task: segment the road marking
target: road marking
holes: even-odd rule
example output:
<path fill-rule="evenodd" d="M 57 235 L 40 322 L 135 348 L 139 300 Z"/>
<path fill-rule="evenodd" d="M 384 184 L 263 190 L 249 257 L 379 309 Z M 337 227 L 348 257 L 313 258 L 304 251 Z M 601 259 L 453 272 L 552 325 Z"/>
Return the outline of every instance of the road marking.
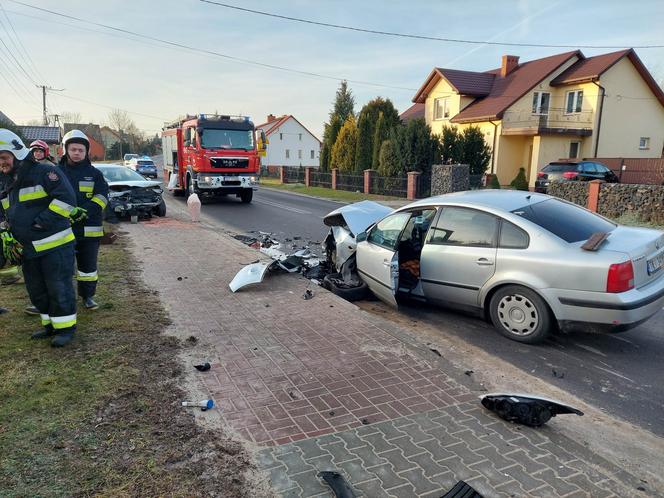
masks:
<path fill-rule="evenodd" d="M 593 366 L 598 369 L 613 375 L 620 378 L 628 381 L 632 383 L 636 383 L 633 380 L 627 377 L 617 373 L 615 371 L 608 369 L 595 365 Z"/>
<path fill-rule="evenodd" d="M 300 209 L 294 208 L 290 206 L 274 202 L 261 199 L 256 199 L 255 202 L 275 207 L 300 214 L 309 214 L 307 215 L 313 214 L 309 211 L 302 210 Z"/>
<path fill-rule="evenodd" d="M 620 337 L 616 335 L 609 335 L 609 337 L 610 337 L 617 340 L 639 347 L 638 345 L 627 339 Z"/>
<path fill-rule="evenodd" d="M 607 357 L 607 355 L 596 349 L 582 344 L 576 343 L 572 343 L 576 346 L 595 354 L 599 355 L 603 357 Z"/>

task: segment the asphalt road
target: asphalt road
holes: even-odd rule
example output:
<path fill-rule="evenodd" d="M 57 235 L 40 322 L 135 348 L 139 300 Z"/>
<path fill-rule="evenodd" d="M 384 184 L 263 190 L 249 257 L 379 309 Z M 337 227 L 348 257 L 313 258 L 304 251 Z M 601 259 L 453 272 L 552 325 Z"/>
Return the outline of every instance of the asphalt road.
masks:
<path fill-rule="evenodd" d="M 662 362 L 664 355 L 664 311 L 632 331 L 614 335 L 592 334 L 579 331 L 567 334 L 557 334 L 541 345 L 523 345 L 502 337 L 488 324 L 478 319 L 426 305 L 407 304 L 400 307 L 399 311 L 439 329 L 441 334 L 451 334 L 567 391 L 609 413 L 621 417 L 664 438 L 664 384 Z M 301 238 L 293 241 L 300 246 L 320 242 L 327 231 L 322 223 L 322 217 L 341 204 L 272 190 L 260 189 L 254 196 L 254 201 L 248 205 L 241 204 L 238 199 L 230 197 L 203 206 L 204 212 L 239 234 L 255 231 L 271 232 L 277 240 Z"/>

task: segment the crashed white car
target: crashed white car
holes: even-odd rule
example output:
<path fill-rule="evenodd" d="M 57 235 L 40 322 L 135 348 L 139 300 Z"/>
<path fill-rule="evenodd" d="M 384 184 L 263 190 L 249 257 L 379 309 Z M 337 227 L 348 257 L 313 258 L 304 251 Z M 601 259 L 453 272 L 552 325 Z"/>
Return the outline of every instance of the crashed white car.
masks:
<path fill-rule="evenodd" d="M 369 201 L 339 208 L 324 218 L 325 223 L 333 228 L 326 242 L 328 253 L 340 273 L 342 282 L 354 283 L 354 269 L 377 297 L 395 307 L 401 297 L 437 303 L 454 308 L 472 311 L 491 320 L 497 330 L 508 338 L 525 343 L 540 342 L 558 326 L 567 330 L 579 326 L 596 331 L 618 332 L 635 327 L 661 310 L 664 303 L 664 231 L 621 226 L 578 206 L 547 195 L 522 191 L 482 190 L 461 192 L 420 200 L 394 211 Z"/>

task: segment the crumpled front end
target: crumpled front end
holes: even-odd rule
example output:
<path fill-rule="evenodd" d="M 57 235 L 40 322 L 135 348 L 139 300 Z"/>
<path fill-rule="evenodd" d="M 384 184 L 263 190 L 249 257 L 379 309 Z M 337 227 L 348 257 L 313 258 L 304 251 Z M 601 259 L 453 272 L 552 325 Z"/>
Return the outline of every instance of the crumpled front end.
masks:
<path fill-rule="evenodd" d="M 157 186 L 144 187 L 115 185 L 110 187 L 109 196 L 109 204 L 108 211 L 116 216 L 141 215 L 150 215 L 162 202 L 162 195 L 163 191 L 161 187 Z"/>

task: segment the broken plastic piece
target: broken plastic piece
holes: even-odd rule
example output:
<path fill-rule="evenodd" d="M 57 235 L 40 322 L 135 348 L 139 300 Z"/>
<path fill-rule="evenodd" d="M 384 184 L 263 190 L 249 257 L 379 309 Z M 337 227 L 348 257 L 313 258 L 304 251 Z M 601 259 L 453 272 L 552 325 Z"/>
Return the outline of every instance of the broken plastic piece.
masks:
<path fill-rule="evenodd" d="M 533 427 L 538 427 L 543 425 L 556 415 L 565 414 L 576 414 L 580 416 L 584 415 L 582 411 L 556 401 L 550 399 L 522 394 L 509 394 L 494 393 L 481 396 L 481 402 L 484 407 L 492 411 L 505 420 Z"/>
<path fill-rule="evenodd" d="M 581 249 L 588 251 L 597 251 L 603 242 L 608 238 L 610 234 L 606 232 L 597 232 L 592 234 L 590 238 L 581 246 Z"/>
<path fill-rule="evenodd" d="M 206 410 L 210 409 L 214 407 L 214 401 L 211 399 L 206 399 L 208 400 L 204 400 L 197 402 L 182 401 L 182 406 L 184 407 L 198 407 L 202 408 Z"/>
<path fill-rule="evenodd" d="M 483 496 L 476 491 L 476 490 L 469 485 L 463 481 L 458 481 L 453 488 L 440 498 L 483 498 Z"/>
<path fill-rule="evenodd" d="M 304 300 L 309 300 L 313 298 L 314 297 L 314 293 L 312 290 L 308 289 L 306 289 L 303 295 Z"/>
<path fill-rule="evenodd" d="M 333 471 L 322 471 L 318 473 L 318 477 L 322 478 L 331 488 L 337 498 L 356 498 L 356 495 L 354 491 L 343 476 L 339 472 Z"/>
<path fill-rule="evenodd" d="M 203 364 L 194 365 L 194 369 L 195 368 L 199 371 L 206 371 L 210 370 L 211 366 L 209 362 L 206 362 Z"/>
<path fill-rule="evenodd" d="M 235 292 L 241 288 L 251 284 L 262 282 L 268 269 L 273 263 L 266 264 L 264 263 L 254 263 L 244 267 L 238 272 L 228 286 L 232 292 Z"/>

